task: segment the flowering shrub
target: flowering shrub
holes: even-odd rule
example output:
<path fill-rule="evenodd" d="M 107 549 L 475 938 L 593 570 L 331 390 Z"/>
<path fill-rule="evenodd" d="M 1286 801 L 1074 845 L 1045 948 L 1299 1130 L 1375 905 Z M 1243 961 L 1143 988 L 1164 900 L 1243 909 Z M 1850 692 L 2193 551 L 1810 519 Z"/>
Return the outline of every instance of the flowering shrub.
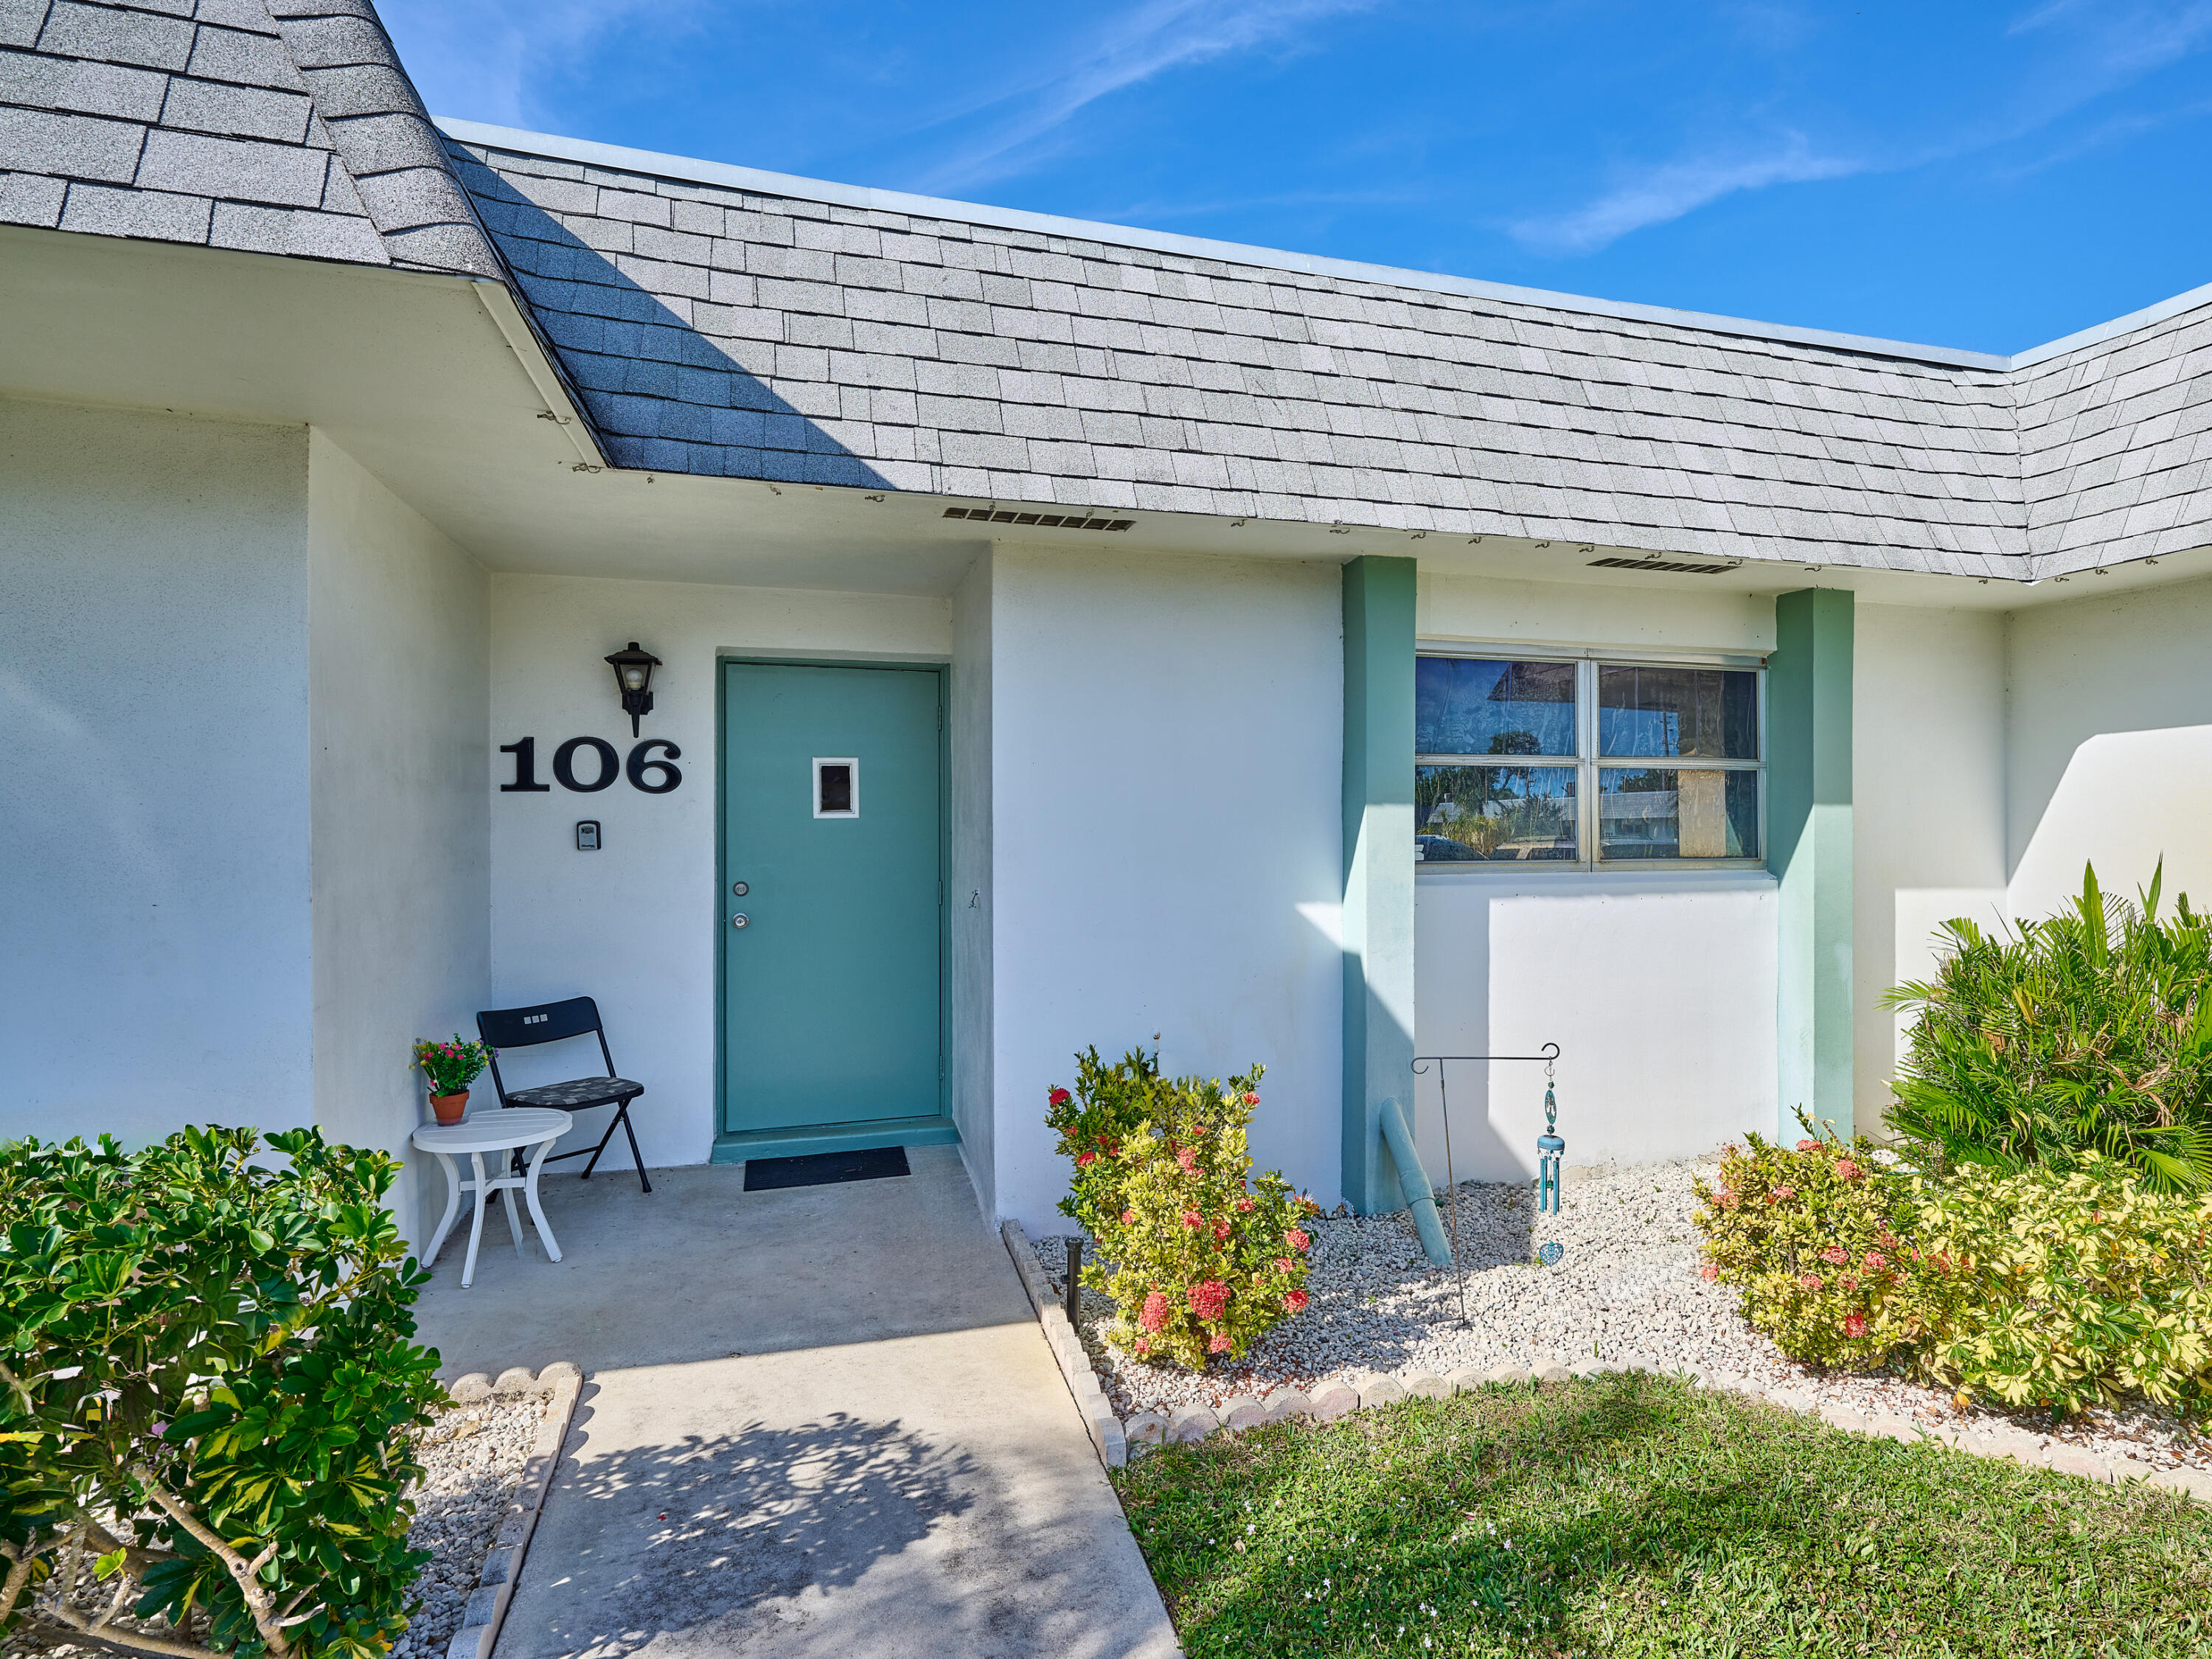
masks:
<path fill-rule="evenodd" d="M 451 1042 L 418 1041 L 414 1047 L 414 1065 L 424 1073 L 434 1094 L 449 1095 L 466 1090 L 488 1066 L 490 1050 L 480 1042 L 463 1040 L 457 1033 Z"/>
<path fill-rule="evenodd" d="M 1115 1067 L 1104 1066 L 1093 1049 L 1078 1058 L 1078 1089 L 1051 1091 L 1048 1117 L 1075 1166 L 1071 1193 L 1060 1207 L 1091 1233 L 1098 1259 L 1084 1268 L 1085 1281 L 1113 1296 L 1118 1310 L 1108 1338 L 1141 1356 L 1200 1370 L 1216 1357 L 1241 1358 L 1260 1335 L 1305 1306 L 1310 1236 L 1300 1224 L 1318 1209 L 1274 1172 L 1253 1176 L 1245 1133 L 1259 1098 L 1260 1066 L 1231 1080 L 1163 1079 L 1155 1056 L 1133 1052 Z"/>
<path fill-rule="evenodd" d="M 2158 1194 L 2119 1164 L 2088 1152 L 2070 1172 L 2039 1169 L 2008 1177 L 1994 1170 L 1967 1165 L 1950 1181 L 1925 1188 L 1917 1230 L 1949 1313 L 1927 1353 L 1926 1367 L 1936 1379 L 2019 1405 L 2050 1406 L 2064 1415 L 2130 1391 L 2196 1413 L 2212 1402 L 2212 1198 Z"/>
<path fill-rule="evenodd" d="M 1074 1090 L 1055 1086 L 1048 1093 L 1047 1123 L 1060 1133 L 1059 1151 L 1075 1164 L 1069 1192 L 1057 1206 L 1095 1239 L 1105 1221 L 1120 1212 L 1123 1167 L 1114 1160 L 1115 1154 L 1147 1121 L 1169 1115 L 1178 1085 L 1160 1077 L 1157 1054 L 1133 1048 L 1109 1067 L 1093 1046 L 1075 1057 L 1078 1073 Z M 1232 1081 L 1232 1085 L 1249 1092 L 1259 1073 Z"/>
<path fill-rule="evenodd" d="M 1727 1148 L 1717 1187 L 1698 1182 L 1698 1224 L 1705 1235 L 1704 1275 L 1740 1288 L 1746 1317 L 1794 1358 L 1814 1363 L 1860 1367 L 1881 1365 L 1899 1349 L 1921 1344 L 1937 1318 L 1912 1241 L 1913 1182 L 1875 1162 L 1868 1143 L 1808 1136 L 1790 1149 L 1750 1134 L 1747 1148 Z"/>

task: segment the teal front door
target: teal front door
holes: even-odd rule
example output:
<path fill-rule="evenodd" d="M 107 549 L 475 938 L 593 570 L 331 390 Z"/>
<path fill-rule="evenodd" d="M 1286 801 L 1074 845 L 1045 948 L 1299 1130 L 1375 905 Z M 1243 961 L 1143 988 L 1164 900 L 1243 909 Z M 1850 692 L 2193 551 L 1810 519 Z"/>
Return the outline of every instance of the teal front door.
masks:
<path fill-rule="evenodd" d="M 864 1130 L 870 1125 L 941 1115 L 940 673 L 933 670 L 728 663 L 724 665 L 724 837 L 721 902 L 724 951 L 724 1126 L 726 1132 Z"/>

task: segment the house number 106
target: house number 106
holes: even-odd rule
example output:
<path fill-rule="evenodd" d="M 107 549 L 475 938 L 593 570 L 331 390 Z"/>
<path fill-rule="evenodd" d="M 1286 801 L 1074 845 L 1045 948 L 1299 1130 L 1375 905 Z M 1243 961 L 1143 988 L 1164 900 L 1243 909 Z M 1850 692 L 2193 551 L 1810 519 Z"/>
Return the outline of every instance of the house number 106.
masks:
<path fill-rule="evenodd" d="M 555 778 L 566 790 L 592 793 L 607 788 L 625 774 L 633 787 L 647 793 L 665 793 L 675 790 L 682 782 L 681 770 L 672 763 L 682 753 L 676 744 L 662 738 L 637 742 L 624 762 L 612 744 L 595 737 L 577 737 L 565 741 L 555 750 L 551 769 Z M 551 786 L 536 781 L 535 738 L 526 737 L 500 748 L 500 752 L 514 756 L 514 780 L 500 786 L 500 793 L 548 793 Z M 589 751 L 592 758 L 585 763 L 593 769 L 587 778 L 580 780 L 575 766 L 581 752 Z M 665 751 L 665 758 L 653 758 L 654 750 Z"/>

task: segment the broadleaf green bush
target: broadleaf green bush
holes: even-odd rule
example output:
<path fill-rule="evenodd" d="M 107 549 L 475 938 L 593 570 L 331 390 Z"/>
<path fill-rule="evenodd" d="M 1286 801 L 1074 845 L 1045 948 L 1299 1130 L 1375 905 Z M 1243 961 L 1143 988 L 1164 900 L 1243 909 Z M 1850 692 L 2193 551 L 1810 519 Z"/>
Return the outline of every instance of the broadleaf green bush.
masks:
<path fill-rule="evenodd" d="M 126 1154 L 116 1143 L 0 1143 L 0 1634 L 127 1653 L 379 1659 L 407 1625 L 410 1588 L 427 1555 L 406 1547 L 416 1464 L 411 1438 L 439 1398 L 435 1353 L 414 1343 L 411 1305 L 423 1281 L 382 1201 L 399 1166 L 383 1152 L 329 1144 L 313 1128 L 270 1135 L 284 1168 L 257 1165 L 255 1131 L 209 1127 Z"/>
<path fill-rule="evenodd" d="M 1133 1050 L 1115 1066 L 1105 1066 L 1093 1048 L 1078 1056 L 1077 1088 L 1051 1090 L 1047 1116 L 1075 1166 L 1062 1211 L 1083 1224 L 1094 1242 L 1096 1259 L 1084 1267 L 1085 1282 L 1114 1297 L 1117 1310 L 1108 1340 L 1147 1359 L 1201 1370 L 1215 1358 L 1240 1359 L 1260 1336 L 1305 1306 L 1310 1236 L 1301 1224 L 1318 1209 L 1274 1171 L 1254 1175 L 1246 1138 L 1263 1067 L 1229 1080 L 1161 1078 L 1156 1055 Z"/>
<path fill-rule="evenodd" d="M 2180 897 L 2170 921 L 2159 919 L 2159 874 L 2137 904 L 2102 892 L 2093 868 L 2085 867 L 2083 890 L 2067 913 L 1998 935 L 1961 918 L 1944 924 L 1947 952 L 1934 980 L 1902 984 L 1887 994 L 1888 1005 L 1914 1012 L 1887 1120 L 1906 1158 L 1930 1176 L 1975 1164 L 2012 1173 L 2043 1165 L 2069 1170 L 2094 1153 L 2124 1164 L 2161 1190 L 2199 1190 L 2212 1184 L 2212 921 Z"/>

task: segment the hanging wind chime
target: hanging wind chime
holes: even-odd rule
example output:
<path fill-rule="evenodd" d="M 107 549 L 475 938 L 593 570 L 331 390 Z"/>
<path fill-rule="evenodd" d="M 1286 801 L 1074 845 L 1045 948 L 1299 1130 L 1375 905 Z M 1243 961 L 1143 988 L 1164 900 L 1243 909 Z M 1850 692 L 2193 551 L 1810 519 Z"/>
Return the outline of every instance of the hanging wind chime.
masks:
<path fill-rule="evenodd" d="M 1446 1069 L 1449 1062 L 1541 1061 L 1546 1066 L 1545 1109 L 1547 1132 L 1539 1139 L 1540 1173 L 1539 1209 L 1559 1212 L 1559 1157 L 1565 1151 L 1565 1141 L 1556 1134 L 1556 1103 L 1553 1091 L 1554 1067 L 1560 1051 L 1557 1042 L 1547 1042 L 1540 1054 L 1525 1055 L 1418 1055 L 1412 1065 L 1415 1073 L 1425 1073 L 1431 1063 L 1437 1066 L 1445 1143 L 1446 1179 L 1450 1195 L 1450 1240 L 1453 1264 L 1457 1276 L 1461 1325 L 1467 1326 L 1464 1268 L 1460 1255 L 1457 1197 L 1458 1183 L 1451 1159 L 1449 1114 Z M 1564 1254 L 1563 1246 L 1548 1242 L 1539 1249 L 1539 1258 L 1547 1266 L 1555 1264 Z"/>

